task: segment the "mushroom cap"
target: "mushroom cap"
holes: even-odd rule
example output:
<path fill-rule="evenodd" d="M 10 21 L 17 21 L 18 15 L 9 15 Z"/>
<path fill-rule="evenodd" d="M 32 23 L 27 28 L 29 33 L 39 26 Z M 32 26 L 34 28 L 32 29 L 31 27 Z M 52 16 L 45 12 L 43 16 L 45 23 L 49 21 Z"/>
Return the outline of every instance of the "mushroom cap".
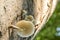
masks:
<path fill-rule="evenodd" d="M 25 20 L 29 21 L 33 21 L 34 19 L 32 15 L 28 15 L 30 16 L 26 16 Z"/>
<path fill-rule="evenodd" d="M 18 35 L 20 35 L 22 37 L 27 37 L 31 36 L 34 32 L 35 28 L 33 23 L 30 21 L 20 20 L 22 21 L 17 22 L 16 26 L 20 28 L 18 29 L 17 30 Z"/>

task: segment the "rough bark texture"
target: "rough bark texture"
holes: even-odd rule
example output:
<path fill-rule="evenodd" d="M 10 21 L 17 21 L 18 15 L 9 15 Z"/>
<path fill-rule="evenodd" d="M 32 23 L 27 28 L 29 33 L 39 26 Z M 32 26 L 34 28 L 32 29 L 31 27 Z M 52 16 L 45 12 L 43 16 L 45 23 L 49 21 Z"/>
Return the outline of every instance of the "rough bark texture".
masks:
<path fill-rule="evenodd" d="M 33 40 L 33 39 L 36 35 L 38 32 L 46 22 L 50 17 L 52 14 L 55 8 L 56 2 L 58 0 L 0 0 L 0 40 L 29 40 Z M 21 14 L 22 14 L 22 10 L 26 10 L 28 14 L 26 15 L 33 15 L 36 21 L 36 24 L 34 25 L 39 25 L 37 27 L 39 28 L 35 31 L 34 35 L 30 36 L 32 37 L 24 38 L 20 37 L 17 35 L 15 30 L 11 28 L 12 29 L 7 28 L 12 24 L 15 25 L 15 23 L 22 19 Z M 54 6 L 53 7 L 53 5 L 54 5 Z M 31 38 L 32 39 L 30 39 L 30 38 Z"/>
<path fill-rule="evenodd" d="M 8 31 L 9 29 L 8 28 L 11 24 L 15 24 L 20 18 L 18 20 L 18 16 L 19 18 L 21 14 L 22 4 L 22 0 L 0 0 L 0 30 L 2 34 L 1 38 L 0 39 L 1 40 L 9 40 L 9 36 L 10 38 Z M 16 39 L 17 40 L 16 37 L 14 40 Z M 14 34 L 13 36 L 15 36 Z M 13 38 L 12 36 L 11 38 Z"/>

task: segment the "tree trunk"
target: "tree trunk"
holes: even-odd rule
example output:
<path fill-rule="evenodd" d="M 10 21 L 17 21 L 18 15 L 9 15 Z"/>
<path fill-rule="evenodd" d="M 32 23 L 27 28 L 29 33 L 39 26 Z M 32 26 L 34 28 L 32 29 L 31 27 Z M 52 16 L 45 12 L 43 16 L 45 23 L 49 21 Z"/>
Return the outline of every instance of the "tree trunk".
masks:
<path fill-rule="evenodd" d="M 0 40 L 33 40 L 36 35 L 39 31 L 39 29 L 40 31 L 43 26 L 45 24 L 52 14 L 55 8 L 57 0 L 0 0 Z M 9 26 L 12 24 L 15 25 L 15 23 L 21 20 L 22 20 L 22 16 L 23 12 L 22 13 L 23 10 L 27 11 L 28 14 L 26 15 L 33 15 L 33 17 L 34 17 L 36 22 L 35 25 L 37 25 L 38 28 L 37 28 L 35 32 L 31 37 L 23 38 L 17 35 L 15 29 L 11 28 L 10 30 Z"/>

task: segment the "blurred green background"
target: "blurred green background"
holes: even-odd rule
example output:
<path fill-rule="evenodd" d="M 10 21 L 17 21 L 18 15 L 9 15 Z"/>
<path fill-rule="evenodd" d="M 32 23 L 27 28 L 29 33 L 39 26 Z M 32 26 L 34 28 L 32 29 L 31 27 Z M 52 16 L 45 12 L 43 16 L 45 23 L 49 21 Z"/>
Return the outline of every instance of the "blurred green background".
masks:
<path fill-rule="evenodd" d="M 57 27 L 60 27 L 60 2 L 59 1 L 53 14 L 47 23 L 46 23 L 46 25 L 44 26 L 44 28 L 42 28 L 42 30 L 37 35 L 34 40 L 60 40 L 60 36 L 58 36 L 58 33 L 60 33 L 60 31 L 59 32 L 57 32 Z M 59 34 L 60 35 L 60 34 Z"/>

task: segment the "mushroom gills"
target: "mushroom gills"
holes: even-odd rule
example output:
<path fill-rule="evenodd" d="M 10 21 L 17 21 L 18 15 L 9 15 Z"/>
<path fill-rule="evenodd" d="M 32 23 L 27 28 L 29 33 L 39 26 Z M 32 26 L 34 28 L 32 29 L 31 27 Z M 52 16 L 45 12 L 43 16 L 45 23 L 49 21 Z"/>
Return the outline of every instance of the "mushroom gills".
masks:
<path fill-rule="evenodd" d="M 35 30 L 34 24 L 30 21 L 22 20 L 20 21 L 19 21 L 15 24 L 17 25 L 10 25 L 13 26 L 16 30 L 17 34 L 22 37 L 28 37 L 32 35 L 33 35 L 33 34 Z"/>

